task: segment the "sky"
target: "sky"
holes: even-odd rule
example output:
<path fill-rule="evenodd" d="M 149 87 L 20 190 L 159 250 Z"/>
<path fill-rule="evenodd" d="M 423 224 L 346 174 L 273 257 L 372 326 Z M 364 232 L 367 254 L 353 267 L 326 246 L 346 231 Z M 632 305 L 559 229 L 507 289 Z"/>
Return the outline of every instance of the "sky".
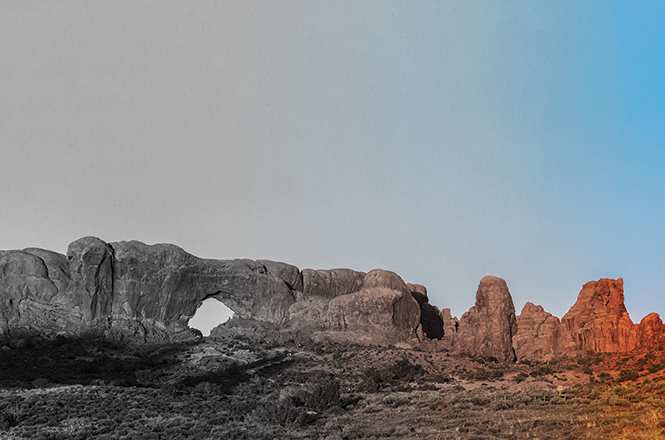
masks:
<path fill-rule="evenodd" d="M 386 269 L 398 273 L 405 281 L 426 285 L 431 303 L 460 317 L 474 302 L 479 279 L 488 274 L 506 279 L 518 313 L 528 300 L 561 318 L 575 301 L 583 283 L 601 278 L 624 278 L 626 306 L 635 323 L 653 310 L 665 315 L 665 3 L 658 1 L 360 1 L 23 1 L 0 1 L 0 249 L 44 248 L 65 253 L 70 242 L 90 234 L 106 241 L 137 240 L 147 243 L 175 243 L 196 256 L 223 259 L 243 258 L 280 260 L 304 268 Z"/>

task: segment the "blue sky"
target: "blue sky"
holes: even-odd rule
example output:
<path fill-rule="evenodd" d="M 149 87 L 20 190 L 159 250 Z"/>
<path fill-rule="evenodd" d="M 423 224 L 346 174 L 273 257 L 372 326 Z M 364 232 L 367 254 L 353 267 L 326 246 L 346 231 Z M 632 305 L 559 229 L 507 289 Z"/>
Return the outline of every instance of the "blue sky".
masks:
<path fill-rule="evenodd" d="M 574 302 L 583 283 L 603 277 L 624 278 L 627 308 L 636 323 L 650 311 L 665 312 L 665 295 L 661 280 L 665 266 L 665 7 L 662 2 L 560 1 L 478 1 L 395 2 L 387 1 L 141 2 L 41 2 L 7 1 L 0 3 L 0 177 L 0 249 L 35 246 L 65 252 L 70 241 L 91 234 L 110 242 L 135 239 L 148 243 L 171 242 L 200 257 L 271 259 L 314 268 L 387 269 L 428 288 L 431 302 L 459 316 L 473 304 L 478 283 L 485 274 L 506 279 L 518 312 L 528 300 L 561 317 Z"/>

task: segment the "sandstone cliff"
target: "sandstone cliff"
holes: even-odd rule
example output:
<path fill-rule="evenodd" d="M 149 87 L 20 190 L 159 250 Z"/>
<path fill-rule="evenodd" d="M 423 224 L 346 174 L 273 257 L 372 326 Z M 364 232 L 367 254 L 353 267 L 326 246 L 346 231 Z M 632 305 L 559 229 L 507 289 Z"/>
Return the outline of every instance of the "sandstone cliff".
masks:
<path fill-rule="evenodd" d="M 513 338 L 513 346 L 518 359 L 540 360 L 553 358 L 557 352 L 560 324 L 559 319 L 551 314 L 545 311 L 542 306 L 527 302 L 517 318 L 517 325 L 518 329 Z"/>
<path fill-rule="evenodd" d="M 421 326 L 421 308 L 402 279 L 392 272 L 377 270 L 367 274 L 347 269 L 318 270 L 306 269 L 302 271 L 289 264 L 264 260 L 215 260 L 198 258 L 171 244 L 147 245 L 137 241 L 107 243 L 95 237 L 84 237 L 70 244 L 66 255 L 34 248 L 0 252 L 0 337 L 27 333 L 39 333 L 43 335 L 90 333 L 142 341 L 170 340 L 191 336 L 187 323 L 203 300 L 215 297 L 233 310 L 239 319 L 248 319 L 278 325 L 281 329 L 299 331 L 330 331 L 342 334 L 349 340 L 359 338 L 378 343 L 417 342 L 418 330 Z"/>
<path fill-rule="evenodd" d="M 512 298 L 504 280 L 496 277 L 486 276 L 481 281 L 477 290 L 475 304 L 462 317 L 459 323 L 457 337 L 453 344 L 454 351 L 460 354 L 465 354 L 475 357 L 493 357 L 501 361 L 515 361 L 515 352 L 513 348 L 512 338 L 517 332 L 517 323 Z"/>
<path fill-rule="evenodd" d="M 215 297 L 234 311 L 238 325 L 270 327 L 297 336 L 379 345 L 419 346 L 428 350 L 448 349 L 457 354 L 511 361 L 518 359 L 540 360 L 591 350 L 599 352 L 629 351 L 636 347 L 653 347 L 665 343 L 665 327 L 657 313 L 648 314 L 639 324 L 633 324 L 624 305 L 623 280 L 604 279 L 585 283 L 574 304 L 561 320 L 532 303 L 526 303 L 519 316 L 515 315 L 513 301 L 505 281 L 496 277 L 484 277 L 478 286 L 475 305 L 457 321 L 446 307 L 442 310 L 429 303 L 427 289 L 422 285 L 406 283 L 394 272 L 377 269 L 366 273 L 348 269 L 302 270 L 290 264 L 266 260 L 218 260 L 198 258 L 171 244 L 147 245 L 137 241 L 109 243 L 94 237 L 84 237 L 70 244 L 65 255 L 37 248 L 0 252 L 0 339 L 11 339 L 26 334 L 38 334 L 43 336 L 92 334 L 135 341 L 168 341 L 191 337 L 193 333 L 187 324 L 203 300 Z"/>
<path fill-rule="evenodd" d="M 561 329 L 558 344 L 558 353 L 564 353 L 592 350 L 598 352 L 629 351 L 635 347 L 635 342 L 632 334 L 633 324 L 624 305 L 623 279 L 603 279 L 586 283 L 580 292 L 576 302 L 561 320 Z"/>

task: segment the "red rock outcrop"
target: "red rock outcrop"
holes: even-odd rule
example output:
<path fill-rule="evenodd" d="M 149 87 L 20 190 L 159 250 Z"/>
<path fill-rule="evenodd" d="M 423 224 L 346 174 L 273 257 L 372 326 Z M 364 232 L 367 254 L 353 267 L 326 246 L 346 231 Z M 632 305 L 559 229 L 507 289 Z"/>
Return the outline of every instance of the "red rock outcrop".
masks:
<path fill-rule="evenodd" d="M 444 335 L 447 336 L 451 336 L 456 334 L 458 330 L 459 323 L 459 319 L 453 317 L 449 308 L 443 308 L 441 311 L 441 316 L 443 325 Z"/>
<path fill-rule="evenodd" d="M 601 279 L 597 281 L 591 281 L 585 284 L 579 294 L 576 302 L 562 318 L 557 353 L 562 354 L 591 350 L 598 352 L 606 352 L 629 351 L 635 347 L 635 341 L 632 322 L 624 305 L 623 278 L 617 279 Z"/>
<path fill-rule="evenodd" d="M 459 324 L 456 340 L 454 342 L 453 349 L 456 353 L 478 357 L 494 357 L 500 361 L 514 361 L 516 357 L 511 338 L 517 333 L 517 325 L 513 302 L 505 281 L 499 277 L 486 276 L 481 281 L 477 290 L 475 304 L 462 317 Z"/>
<path fill-rule="evenodd" d="M 657 313 L 650 313 L 649 315 L 645 316 L 639 324 L 635 326 L 635 341 L 638 346 L 647 347 L 654 347 L 665 343 L 665 326 Z"/>
<path fill-rule="evenodd" d="M 520 315 L 516 316 L 517 322 L 517 332 L 513 337 L 513 345 L 517 359 L 541 360 L 550 359 L 555 356 L 557 347 L 560 325 L 559 319 L 551 314 L 545 311 L 542 306 L 527 302 L 523 308 Z"/>

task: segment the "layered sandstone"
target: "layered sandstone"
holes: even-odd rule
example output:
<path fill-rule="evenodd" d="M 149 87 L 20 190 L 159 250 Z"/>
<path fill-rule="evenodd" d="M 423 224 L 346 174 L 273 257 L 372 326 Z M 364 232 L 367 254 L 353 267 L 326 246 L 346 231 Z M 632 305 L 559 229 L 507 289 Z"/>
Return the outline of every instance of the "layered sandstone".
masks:
<path fill-rule="evenodd" d="M 639 324 L 634 326 L 635 334 L 635 342 L 638 346 L 647 347 L 655 347 L 665 343 L 665 326 L 657 313 L 650 313 L 649 315 L 645 316 Z"/>
<path fill-rule="evenodd" d="M 477 357 L 493 357 L 500 361 L 514 361 L 516 357 L 511 338 L 517 333 L 517 323 L 512 299 L 506 283 L 502 278 L 487 276 L 481 280 L 477 291 L 475 304 L 462 317 L 459 323 L 457 335 L 453 348 L 456 353 Z"/>
<path fill-rule="evenodd" d="M 563 354 L 589 350 L 601 352 L 629 351 L 635 347 L 635 341 L 632 322 L 624 305 L 623 278 L 617 279 L 603 279 L 586 283 L 580 292 L 577 300 L 561 320 L 561 327 L 557 352 Z"/>
<path fill-rule="evenodd" d="M 629 351 L 636 347 L 653 347 L 665 343 L 665 327 L 657 313 L 649 314 L 638 324 L 633 324 L 624 305 L 623 280 L 603 279 L 584 284 L 576 302 L 560 321 L 539 306 L 527 302 L 519 316 L 515 315 L 513 301 L 505 281 L 496 277 L 484 277 L 478 286 L 475 305 L 457 321 L 447 308 L 440 310 L 429 302 L 427 290 L 423 285 L 406 283 L 394 272 L 376 269 L 367 273 L 348 269 L 302 270 L 290 264 L 266 260 L 218 260 L 198 258 L 171 244 L 147 245 L 137 241 L 109 243 L 94 237 L 84 237 L 70 244 L 65 255 L 37 248 L 0 252 L 0 339 L 7 339 L 24 334 L 67 335 L 95 334 L 138 341 L 169 341 L 193 336 L 187 323 L 206 298 L 216 298 L 234 311 L 237 324 L 271 328 L 297 336 L 386 345 L 419 346 L 429 350 L 449 349 L 458 354 L 508 361 L 525 358 L 539 360 L 591 350 L 599 352 Z"/>
<path fill-rule="evenodd" d="M 558 318 L 545 311 L 542 306 L 527 302 L 520 313 L 517 317 L 517 332 L 513 337 L 513 345 L 517 359 L 521 359 L 540 360 L 553 358 L 556 354 L 560 327 L 560 322 Z"/>
<path fill-rule="evenodd" d="M 391 272 L 376 270 L 367 274 L 347 269 L 316 270 L 308 269 L 301 271 L 293 265 L 265 260 L 215 260 L 198 258 L 171 244 L 147 245 L 137 241 L 109 243 L 94 237 L 84 237 L 70 244 L 66 255 L 34 248 L 17 251 L 0 251 L 0 336 L 27 333 L 80 335 L 90 333 L 142 341 L 162 341 L 191 336 L 188 322 L 204 299 L 216 298 L 232 309 L 239 320 L 253 320 L 275 325 L 286 331 L 323 331 L 344 332 L 350 341 L 360 334 L 370 342 L 393 343 L 408 341 L 417 344 L 418 331 L 421 327 L 421 308 L 402 278 Z"/>

